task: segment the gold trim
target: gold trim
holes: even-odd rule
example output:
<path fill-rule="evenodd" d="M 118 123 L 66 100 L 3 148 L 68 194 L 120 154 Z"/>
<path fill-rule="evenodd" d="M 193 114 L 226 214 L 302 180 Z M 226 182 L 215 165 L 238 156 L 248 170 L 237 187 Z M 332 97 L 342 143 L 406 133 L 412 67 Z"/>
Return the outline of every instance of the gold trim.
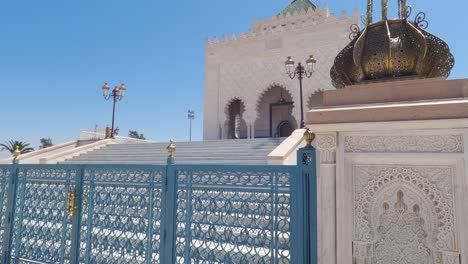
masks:
<path fill-rule="evenodd" d="M 172 158 L 173 157 L 176 150 L 175 144 L 174 143 L 172 139 L 171 141 L 170 139 L 169 144 L 166 149 L 168 154 L 168 157 Z"/>
<path fill-rule="evenodd" d="M 306 147 L 312 147 L 312 143 L 315 138 L 315 134 L 311 131 L 308 128 L 304 134 L 304 140 L 305 140 L 307 144 Z"/>
<path fill-rule="evenodd" d="M 15 147 L 15 149 L 12 154 L 14 158 L 14 159 L 18 159 L 18 158 L 21 154 L 21 150 L 20 152 L 19 147 L 17 144 Z"/>

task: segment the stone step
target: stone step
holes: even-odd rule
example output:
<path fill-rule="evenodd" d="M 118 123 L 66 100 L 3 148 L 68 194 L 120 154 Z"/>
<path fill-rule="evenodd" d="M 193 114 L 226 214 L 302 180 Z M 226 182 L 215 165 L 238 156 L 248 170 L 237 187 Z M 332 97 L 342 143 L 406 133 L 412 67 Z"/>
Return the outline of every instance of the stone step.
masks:
<path fill-rule="evenodd" d="M 273 139 L 228 140 L 222 141 L 176 142 L 176 151 L 175 158 L 177 164 L 267 164 L 267 155 L 279 145 L 285 138 L 275 138 Z M 166 148 L 168 143 L 139 143 L 135 144 L 117 144 L 109 145 L 98 150 L 93 151 L 68 160 L 62 163 L 69 164 L 166 164 L 167 154 Z"/>

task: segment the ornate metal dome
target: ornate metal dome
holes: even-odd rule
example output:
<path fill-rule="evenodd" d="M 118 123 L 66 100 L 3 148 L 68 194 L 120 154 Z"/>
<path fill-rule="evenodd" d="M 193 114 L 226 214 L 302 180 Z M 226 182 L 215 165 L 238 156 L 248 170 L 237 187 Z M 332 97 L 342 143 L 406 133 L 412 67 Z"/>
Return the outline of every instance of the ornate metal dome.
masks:
<path fill-rule="evenodd" d="M 331 76 L 333 84 L 336 88 L 342 88 L 348 85 L 353 85 L 367 82 L 409 78 L 415 78 L 448 77 L 454 65 L 454 57 L 450 52 L 449 47 L 444 41 L 426 31 L 428 23 L 425 19 L 425 14 L 421 12 L 416 17 L 414 21 L 407 20 L 412 10 L 406 4 L 406 0 L 399 0 L 399 19 L 387 20 L 387 0 L 382 0 L 382 20 L 372 24 L 372 13 L 373 5 L 372 0 L 368 0 L 367 16 L 363 17 L 364 23 L 368 25 L 362 32 L 357 25 L 351 25 L 350 44 L 339 53 L 331 70 Z"/>

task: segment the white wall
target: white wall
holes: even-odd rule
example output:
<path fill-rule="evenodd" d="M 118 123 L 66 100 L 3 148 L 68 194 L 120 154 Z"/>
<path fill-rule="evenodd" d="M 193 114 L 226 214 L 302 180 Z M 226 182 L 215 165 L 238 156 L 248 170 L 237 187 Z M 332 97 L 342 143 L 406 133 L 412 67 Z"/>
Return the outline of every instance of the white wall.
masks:
<path fill-rule="evenodd" d="M 387 256 L 399 256 L 404 259 L 410 256 L 422 262 L 425 257 L 435 261 L 426 263 L 467 263 L 468 253 L 468 179 L 466 170 L 468 159 L 466 152 L 468 145 L 468 120 L 440 120 L 321 125 L 311 126 L 312 131 L 318 131 L 316 144 L 319 155 L 318 175 L 319 227 L 319 245 L 320 263 L 352 264 L 377 263 L 391 263 Z M 399 214 L 395 209 L 398 205 L 397 194 L 400 190 L 404 193 L 402 200 L 406 208 L 400 216 L 392 219 L 406 219 L 400 222 L 386 221 L 390 215 Z M 396 243 L 406 249 L 400 252 L 390 243 L 394 237 L 407 234 L 409 239 L 402 237 Z M 395 232 L 383 242 L 381 238 L 388 234 L 394 228 Z M 416 230 L 420 230 L 419 236 L 410 236 Z M 386 256 L 378 255 L 381 251 L 387 252 Z M 386 202 L 389 210 L 384 210 Z"/>

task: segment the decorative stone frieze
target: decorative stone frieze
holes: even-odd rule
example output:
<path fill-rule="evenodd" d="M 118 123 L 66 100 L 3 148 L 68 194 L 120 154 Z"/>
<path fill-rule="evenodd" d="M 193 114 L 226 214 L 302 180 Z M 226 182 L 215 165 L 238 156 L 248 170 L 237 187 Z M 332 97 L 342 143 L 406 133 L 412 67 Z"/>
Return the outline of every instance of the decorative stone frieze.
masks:
<path fill-rule="evenodd" d="M 459 258 L 454 204 L 455 194 L 455 168 L 450 166 L 407 166 L 385 165 L 353 165 L 354 222 L 353 263 L 420 263 L 410 261 L 415 257 L 420 260 L 427 258 L 428 262 L 423 263 L 452 263 Z"/>
<path fill-rule="evenodd" d="M 390 152 L 397 153 L 464 153 L 463 142 L 463 135 L 409 135 L 407 136 L 346 136 L 344 144 L 345 152 L 358 153 L 375 153 L 379 152 L 386 153 Z"/>

